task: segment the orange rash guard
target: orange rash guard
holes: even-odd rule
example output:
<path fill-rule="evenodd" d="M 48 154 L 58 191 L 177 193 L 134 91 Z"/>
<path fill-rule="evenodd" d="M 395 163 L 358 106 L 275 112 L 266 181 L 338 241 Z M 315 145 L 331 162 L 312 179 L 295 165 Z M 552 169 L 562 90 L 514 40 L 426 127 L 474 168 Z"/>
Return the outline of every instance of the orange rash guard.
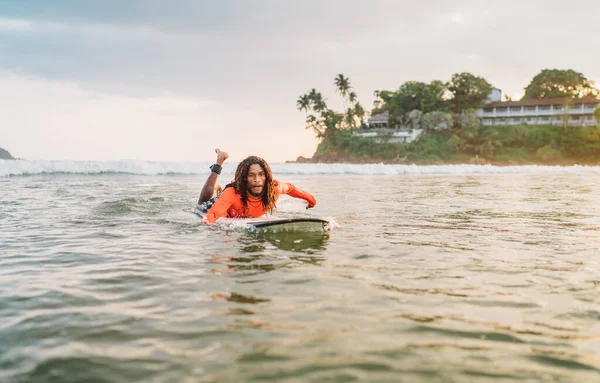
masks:
<path fill-rule="evenodd" d="M 268 212 L 264 209 L 261 198 L 248 197 L 248 206 L 244 207 L 240 195 L 235 192 L 235 188 L 231 187 L 227 187 L 222 193 L 217 200 L 205 215 L 205 219 L 210 223 L 214 223 L 219 218 L 225 216 L 231 218 L 255 218 L 261 216 Z M 308 207 L 312 207 L 316 205 L 316 199 L 311 194 L 288 183 L 274 180 L 276 199 L 282 194 L 290 195 L 291 197 L 303 199 L 308 202 Z"/>

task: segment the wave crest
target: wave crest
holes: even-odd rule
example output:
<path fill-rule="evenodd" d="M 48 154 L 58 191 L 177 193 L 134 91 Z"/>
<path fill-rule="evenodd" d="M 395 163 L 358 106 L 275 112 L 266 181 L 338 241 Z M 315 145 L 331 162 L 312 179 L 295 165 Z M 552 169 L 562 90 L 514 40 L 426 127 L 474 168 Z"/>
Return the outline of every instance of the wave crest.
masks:
<path fill-rule="evenodd" d="M 309 175 L 392 175 L 421 174 L 428 175 L 461 174 L 600 174 L 600 166 L 550 166 L 534 165 L 512 166 L 474 165 L 432 165 L 368 164 L 271 164 L 274 174 Z M 186 175 L 208 175 L 210 163 L 186 162 L 164 162 L 129 160 L 111 161 L 38 161 L 15 160 L 0 160 L 0 177 L 46 174 L 114 174 L 159 175 L 175 174 Z M 231 163 L 224 165 L 223 174 L 233 174 L 237 164 Z"/>

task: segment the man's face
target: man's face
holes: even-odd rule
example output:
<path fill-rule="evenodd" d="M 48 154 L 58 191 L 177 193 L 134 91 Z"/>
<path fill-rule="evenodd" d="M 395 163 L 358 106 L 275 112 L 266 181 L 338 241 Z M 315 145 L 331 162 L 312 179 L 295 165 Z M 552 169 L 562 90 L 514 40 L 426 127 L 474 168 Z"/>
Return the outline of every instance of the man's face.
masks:
<path fill-rule="evenodd" d="M 258 197 L 262 196 L 262 192 L 263 192 L 266 179 L 265 173 L 262 167 L 258 164 L 254 164 L 250 166 L 248 174 L 247 185 L 250 194 L 254 197 Z"/>

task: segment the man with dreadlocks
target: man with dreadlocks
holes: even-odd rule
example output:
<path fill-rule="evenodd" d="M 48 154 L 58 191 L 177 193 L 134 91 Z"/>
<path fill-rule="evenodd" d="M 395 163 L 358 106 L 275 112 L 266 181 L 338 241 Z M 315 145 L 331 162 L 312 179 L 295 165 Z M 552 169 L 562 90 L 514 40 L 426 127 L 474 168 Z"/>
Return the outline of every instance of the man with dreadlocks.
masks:
<path fill-rule="evenodd" d="M 236 169 L 234 182 L 228 184 L 206 213 L 202 221 L 204 223 L 213 223 L 219 218 L 224 216 L 234 218 L 256 218 L 272 211 L 278 198 L 281 194 L 286 194 L 292 197 L 304 199 L 308 204 L 307 208 L 315 207 L 316 199 L 309 193 L 298 188 L 291 184 L 273 179 L 271 168 L 264 159 L 256 156 L 250 156 L 243 160 Z M 213 173 L 220 173 L 222 163 L 228 157 L 227 153 L 217 150 L 217 166 L 213 165 L 211 169 Z M 207 183 L 203 189 L 210 189 L 211 185 L 213 189 L 217 178 L 211 174 Z M 203 195 L 201 195 L 199 203 L 203 202 Z M 211 176 L 214 181 L 210 184 Z"/>

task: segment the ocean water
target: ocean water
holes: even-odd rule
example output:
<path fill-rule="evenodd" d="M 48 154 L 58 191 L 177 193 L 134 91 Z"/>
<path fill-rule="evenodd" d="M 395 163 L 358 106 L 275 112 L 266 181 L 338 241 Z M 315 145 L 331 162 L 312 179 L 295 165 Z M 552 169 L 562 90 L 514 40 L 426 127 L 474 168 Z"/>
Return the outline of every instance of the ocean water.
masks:
<path fill-rule="evenodd" d="M 303 202 L 282 196 L 277 216 L 311 215 L 330 219 L 340 226 L 324 233 L 257 234 L 238 226 L 202 226 L 191 212 L 208 172 L 206 164 L 128 162 L 52 162 L 0 161 L 0 382 L 266 382 L 383 381 L 402 382 L 600 382 L 600 168 L 588 167 L 535 167 L 273 164 L 276 177 L 309 191 L 319 200 L 315 208 L 304 212 Z M 220 184 L 230 181 L 235 164 L 228 164 Z"/>

